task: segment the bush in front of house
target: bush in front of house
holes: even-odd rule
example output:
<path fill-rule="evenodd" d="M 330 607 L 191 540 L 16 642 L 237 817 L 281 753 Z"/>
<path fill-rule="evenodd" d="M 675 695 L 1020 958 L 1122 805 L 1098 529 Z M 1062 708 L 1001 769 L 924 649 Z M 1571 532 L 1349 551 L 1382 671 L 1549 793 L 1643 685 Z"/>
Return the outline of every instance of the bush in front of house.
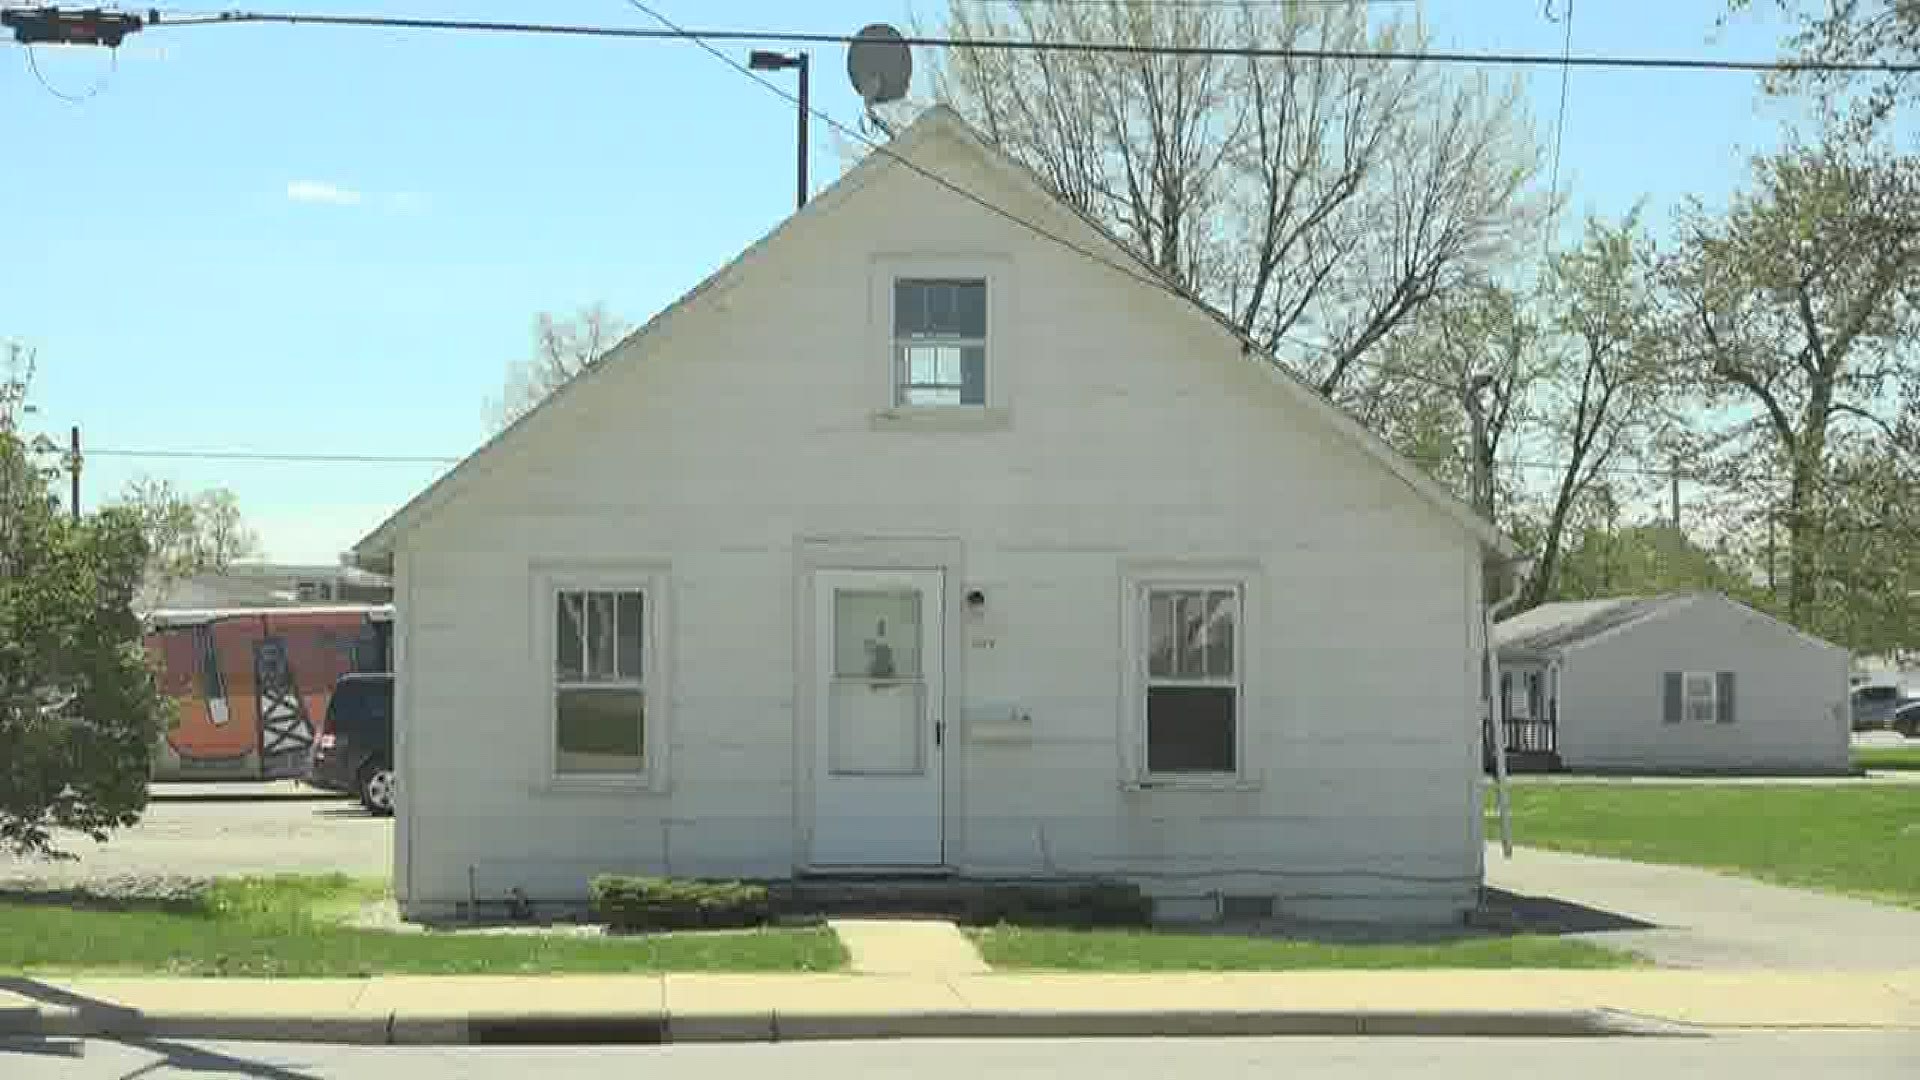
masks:
<path fill-rule="evenodd" d="M 600 875 L 590 881 L 590 900 L 593 914 L 615 931 L 638 931 L 748 927 L 766 924 L 771 916 L 766 887 L 739 881 L 707 881 L 624 875 Z"/>
<path fill-rule="evenodd" d="M 985 887 L 968 905 L 966 920 L 976 925 L 1009 924 L 1036 926 L 1087 927 L 1139 926 L 1151 923 L 1152 903 L 1136 886 L 1121 881 L 1065 884 L 1002 884 Z"/>

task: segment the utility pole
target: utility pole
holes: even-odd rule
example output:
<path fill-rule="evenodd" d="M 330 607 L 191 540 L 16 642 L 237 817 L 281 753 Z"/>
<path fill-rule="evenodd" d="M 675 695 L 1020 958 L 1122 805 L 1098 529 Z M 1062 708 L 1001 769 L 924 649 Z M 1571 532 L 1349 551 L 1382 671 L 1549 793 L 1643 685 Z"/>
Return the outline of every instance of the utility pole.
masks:
<path fill-rule="evenodd" d="M 1494 513 L 1494 498 L 1488 461 L 1486 421 L 1480 398 L 1481 391 L 1493 382 L 1491 376 L 1481 375 L 1464 378 L 1458 391 L 1462 405 L 1468 416 L 1470 424 L 1471 474 L 1470 485 L 1474 508 L 1490 522 Z"/>
<path fill-rule="evenodd" d="M 1670 521 L 1677 535 L 1681 530 L 1680 491 L 1680 467 L 1678 458 L 1674 458 L 1670 475 Z"/>
<path fill-rule="evenodd" d="M 1766 511 L 1767 531 L 1767 586 L 1770 599 L 1777 601 L 1777 592 L 1775 564 L 1775 534 L 1776 514 L 1770 506 Z"/>
<path fill-rule="evenodd" d="M 69 461 L 70 483 L 70 505 L 71 519 L 77 523 L 80 518 L 80 497 L 82 462 L 80 427 L 76 424 L 70 427 L 70 456 Z"/>

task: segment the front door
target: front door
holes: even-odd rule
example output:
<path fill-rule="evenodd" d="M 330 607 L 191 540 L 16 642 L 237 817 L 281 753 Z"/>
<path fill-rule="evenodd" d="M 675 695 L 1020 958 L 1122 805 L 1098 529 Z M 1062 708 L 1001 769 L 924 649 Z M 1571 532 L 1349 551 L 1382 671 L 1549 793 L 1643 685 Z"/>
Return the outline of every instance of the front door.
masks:
<path fill-rule="evenodd" d="M 814 762 L 815 802 L 810 862 L 814 867 L 935 867 L 944 860 L 942 824 L 943 571 L 836 571 L 818 571 L 815 581 Z"/>

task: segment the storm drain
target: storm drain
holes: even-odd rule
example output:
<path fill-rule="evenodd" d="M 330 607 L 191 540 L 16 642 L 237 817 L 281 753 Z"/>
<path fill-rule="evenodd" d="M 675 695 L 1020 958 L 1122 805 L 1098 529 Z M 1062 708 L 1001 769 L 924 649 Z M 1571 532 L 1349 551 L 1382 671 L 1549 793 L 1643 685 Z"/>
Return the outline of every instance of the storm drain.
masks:
<path fill-rule="evenodd" d="M 666 1023 L 660 1017 L 586 1017 L 545 1016 L 491 1019 L 475 1018 L 468 1022 L 469 1043 L 481 1045 L 657 1045 L 666 1042 Z"/>

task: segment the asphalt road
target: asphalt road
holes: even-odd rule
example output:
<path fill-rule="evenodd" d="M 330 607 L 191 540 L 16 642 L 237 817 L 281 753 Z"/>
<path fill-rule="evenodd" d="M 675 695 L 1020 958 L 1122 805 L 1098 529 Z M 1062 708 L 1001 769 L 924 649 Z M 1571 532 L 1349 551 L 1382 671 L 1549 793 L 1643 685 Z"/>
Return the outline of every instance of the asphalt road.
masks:
<path fill-rule="evenodd" d="M 353 800 L 294 797 L 251 798 L 241 801 L 220 796 L 187 800 L 169 798 L 152 801 L 140 825 L 114 833 L 106 844 L 98 844 L 83 836 L 65 837 L 63 845 L 80 858 L 66 862 L 45 862 L 0 855 L 0 887 L 29 880 L 62 886 L 119 886 L 157 879 L 255 873 L 339 871 L 355 875 L 384 876 L 392 872 L 392 820 L 370 817 Z"/>
<path fill-rule="evenodd" d="M 1615 1080 L 1619 1077 L 1793 1080 L 1827 1076 L 1861 1080 L 1920 1077 L 1920 1033 L 1808 1033 L 1723 1035 L 1710 1037 L 1521 1040 L 1495 1039 L 1336 1038 L 848 1042 L 646 1047 L 353 1047 L 258 1043 L 57 1041 L 29 1044 L 0 1042 L 0 1074 L 11 1080 L 171 1080 L 188 1077 L 256 1077 L 271 1080 L 438 1080 L 442 1078 L 567 1080 L 639 1076 L 655 1080 L 756 1080 L 769 1074 L 802 1077 L 912 1075 L 918 1080 L 1175 1077 L 1202 1076 L 1215 1080 L 1309 1076 L 1319 1080 L 1361 1080 L 1402 1077 L 1424 1080 L 1481 1080 L 1502 1076 L 1536 1076 L 1564 1080 Z"/>

